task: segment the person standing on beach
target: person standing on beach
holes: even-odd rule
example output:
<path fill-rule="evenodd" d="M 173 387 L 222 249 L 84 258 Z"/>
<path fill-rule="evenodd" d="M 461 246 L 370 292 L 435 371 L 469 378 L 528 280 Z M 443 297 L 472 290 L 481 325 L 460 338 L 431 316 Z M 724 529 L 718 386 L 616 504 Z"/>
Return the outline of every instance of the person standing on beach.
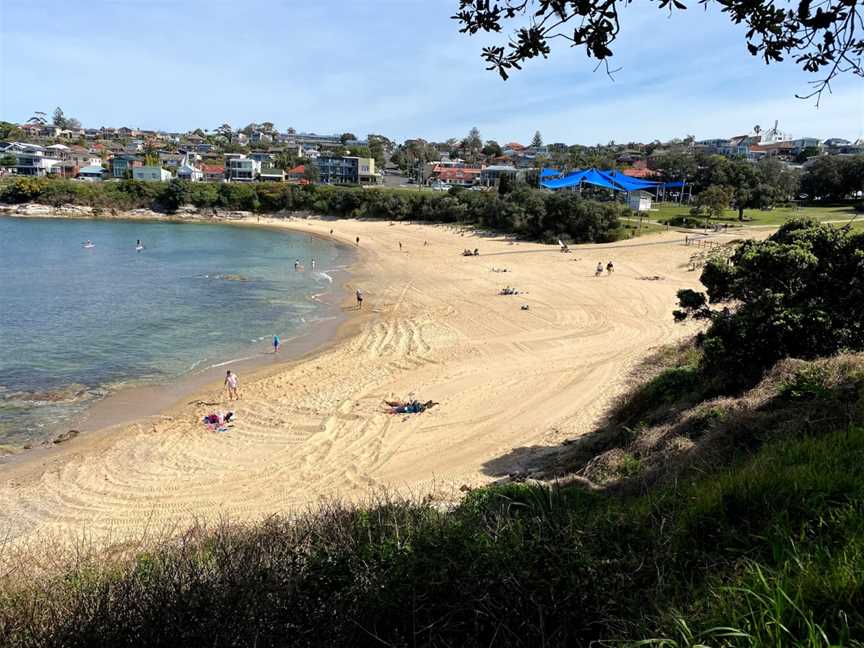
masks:
<path fill-rule="evenodd" d="M 614 270 L 614 266 L 612 261 L 610 260 L 607 264 L 606 268 L 608 276 L 609 275 L 611 275 Z"/>
<path fill-rule="evenodd" d="M 358 310 L 363 308 L 362 307 L 363 297 L 360 289 L 358 288 L 356 291 L 356 296 L 357 306 Z"/>
<path fill-rule="evenodd" d="M 280 339 L 278 335 L 274 335 L 273 341 L 274 353 L 275 354 L 279 352 L 279 350 L 281 343 Z"/>
<path fill-rule="evenodd" d="M 400 240 L 399 245 L 399 250 L 402 251 L 403 245 L 402 247 L 402 243 Z"/>
<path fill-rule="evenodd" d="M 224 384 L 227 389 L 229 400 L 239 399 L 239 391 L 238 393 L 239 383 L 237 375 L 231 372 L 231 370 L 227 370 L 226 378 Z"/>
<path fill-rule="evenodd" d="M 357 246 L 359 246 L 359 243 L 360 239 L 358 235 L 355 240 L 356 247 Z"/>
<path fill-rule="evenodd" d="M 603 271 L 603 267 L 602 262 L 598 262 L 595 274 L 595 276 L 601 276 Z"/>

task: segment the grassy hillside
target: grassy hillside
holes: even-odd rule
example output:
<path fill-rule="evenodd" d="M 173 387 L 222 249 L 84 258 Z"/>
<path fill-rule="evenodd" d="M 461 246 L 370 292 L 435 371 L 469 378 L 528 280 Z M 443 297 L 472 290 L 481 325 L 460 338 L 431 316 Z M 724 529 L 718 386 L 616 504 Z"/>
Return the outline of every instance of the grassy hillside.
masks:
<path fill-rule="evenodd" d="M 656 638 L 659 645 L 806 646 L 854 645 L 864 637 L 864 454 L 864 356 L 853 355 L 818 361 L 781 363 L 756 387 L 739 397 L 697 402 L 699 385 L 688 379 L 687 354 L 671 353 L 664 362 L 672 364 L 621 402 L 606 425 L 591 438 L 593 463 L 579 460 L 584 448 L 564 447 L 560 464 L 589 476 L 549 483 L 510 483 L 471 492 L 455 510 L 444 511 L 423 502 L 383 501 L 360 509 L 334 505 L 300 520 L 272 519 L 259 525 L 202 527 L 127 559 L 81 559 L 61 572 L 21 583 L 7 577 L 0 592 L 0 643 L 5 646 L 384 646 L 570 646 L 605 640 L 616 646 Z"/>

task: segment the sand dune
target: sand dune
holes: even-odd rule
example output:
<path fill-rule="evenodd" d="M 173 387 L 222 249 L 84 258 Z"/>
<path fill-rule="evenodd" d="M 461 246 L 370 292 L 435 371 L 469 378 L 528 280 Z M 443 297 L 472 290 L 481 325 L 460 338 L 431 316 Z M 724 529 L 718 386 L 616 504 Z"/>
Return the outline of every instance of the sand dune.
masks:
<path fill-rule="evenodd" d="M 349 288 L 361 287 L 366 295 L 363 313 L 352 314 L 340 340 L 315 356 L 257 380 L 243 375 L 243 398 L 237 406 L 237 424 L 226 433 L 211 433 L 199 421 L 213 406 L 182 404 L 162 416 L 108 432 L 85 434 L 48 455 L 0 468 L 0 533 L 14 541 L 30 540 L 42 533 L 105 536 L 117 540 L 168 524 L 184 525 L 195 516 L 253 519 L 306 506 L 323 497 L 361 497 L 377 487 L 419 490 L 483 483 L 530 466 L 533 454 L 525 448 L 549 446 L 589 430 L 636 363 L 651 348 L 677 340 L 693 330 L 674 324 L 671 315 L 679 287 L 697 287 L 698 273 L 686 271 L 692 249 L 682 245 L 683 235 L 674 232 L 607 246 L 576 246 L 572 254 L 560 254 L 555 247 L 461 234 L 452 227 L 311 219 L 291 221 L 291 227 L 323 234 L 331 228 L 346 242 L 361 236 L 361 256 Z M 394 416 L 383 411 L 382 398 L 412 394 L 441 404 L 422 415 Z M 611 258 L 617 266 L 613 276 L 594 277 L 594 266 Z M 225 400 L 215 386 L 201 395 L 201 400 Z M 509 284 L 526 294 L 499 297 L 498 290 Z M 481 257 L 461 257 L 464 247 L 480 248 Z M 657 274 L 662 280 L 641 280 Z"/>

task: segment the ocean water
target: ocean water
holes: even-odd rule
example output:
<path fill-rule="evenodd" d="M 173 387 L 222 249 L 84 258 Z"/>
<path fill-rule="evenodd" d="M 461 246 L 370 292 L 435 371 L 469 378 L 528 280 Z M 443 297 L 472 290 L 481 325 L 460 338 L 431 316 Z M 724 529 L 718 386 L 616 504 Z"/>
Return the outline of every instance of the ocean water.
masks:
<path fill-rule="evenodd" d="M 319 299 L 334 288 L 331 275 L 345 262 L 344 253 L 329 241 L 281 231 L 225 225 L 12 218 L 0 219 L 0 444 L 24 445 L 40 442 L 99 398 L 125 385 L 168 382 L 222 363 L 265 353 L 271 349 L 272 336 L 277 333 L 284 342 L 336 314 Z M 96 246 L 86 250 L 81 243 L 90 239 Z M 138 238 L 146 249 L 135 252 Z M 295 272 L 294 261 L 300 259 L 302 269 Z"/>

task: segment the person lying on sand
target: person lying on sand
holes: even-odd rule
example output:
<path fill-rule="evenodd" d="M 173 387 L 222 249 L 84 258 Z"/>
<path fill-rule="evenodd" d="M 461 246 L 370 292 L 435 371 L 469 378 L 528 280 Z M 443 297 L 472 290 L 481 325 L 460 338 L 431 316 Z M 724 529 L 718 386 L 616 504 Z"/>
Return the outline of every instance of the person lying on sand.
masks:
<path fill-rule="evenodd" d="M 233 420 L 235 415 L 233 411 L 229 411 L 224 414 L 221 412 L 212 413 L 203 417 L 203 421 L 207 427 L 213 431 L 221 431 L 227 429 L 224 426 Z"/>
<path fill-rule="evenodd" d="M 390 401 L 384 400 L 385 404 L 390 408 L 390 413 L 394 414 L 407 413 L 421 413 L 440 403 L 438 403 L 431 400 L 422 403 L 416 400 L 400 401 Z"/>

